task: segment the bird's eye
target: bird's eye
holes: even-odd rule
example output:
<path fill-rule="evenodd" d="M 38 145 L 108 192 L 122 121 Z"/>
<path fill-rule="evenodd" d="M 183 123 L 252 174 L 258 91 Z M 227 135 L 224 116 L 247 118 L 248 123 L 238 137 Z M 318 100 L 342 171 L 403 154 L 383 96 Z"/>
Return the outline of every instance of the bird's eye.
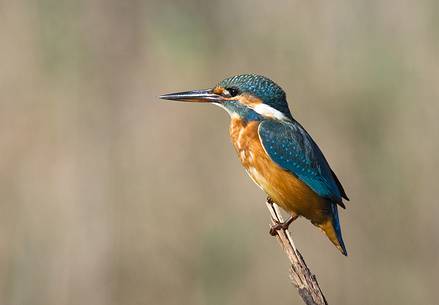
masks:
<path fill-rule="evenodd" d="M 230 97 L 234 97 L 240 94 L 240 92 L 238 88 L 232 87 L 228 87 L 230 88 L 225 88 L 224 93 L 224 95 Z"/>

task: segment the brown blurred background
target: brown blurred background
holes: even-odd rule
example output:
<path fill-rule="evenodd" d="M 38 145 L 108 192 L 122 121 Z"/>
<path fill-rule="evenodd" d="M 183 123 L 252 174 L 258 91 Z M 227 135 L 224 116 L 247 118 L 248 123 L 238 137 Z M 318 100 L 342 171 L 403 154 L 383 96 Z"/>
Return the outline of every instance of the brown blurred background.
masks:
<path fill-rule="evenodd" d="M 288 262 L 273 238 L 268 235 L 268 213 L 264 205 L 264 194 L 253 184 L 239 164 L 228 138 L 228 114 L 215 107 L 158 101 L 158 94 L 208 87 L 227 76 L 249 72 L 267 75 L 285 88 L 292 111 L 320 145 L 351 197 L 347 210 L 341 212 L 341 220 L 349 255 L 346 259 L 308 221 L 300 220 L 293 225 L 295 240 L 318 278 L 330 304 L 436 304 L 439 266 L 438 206 L 439 132 L 439 6 L 437 0 L 335 1 L 173 1 L 61 0 L 23 1 L 0 1 L 0 305 L 111 304 L 302 304 L 288 280 Z"/>

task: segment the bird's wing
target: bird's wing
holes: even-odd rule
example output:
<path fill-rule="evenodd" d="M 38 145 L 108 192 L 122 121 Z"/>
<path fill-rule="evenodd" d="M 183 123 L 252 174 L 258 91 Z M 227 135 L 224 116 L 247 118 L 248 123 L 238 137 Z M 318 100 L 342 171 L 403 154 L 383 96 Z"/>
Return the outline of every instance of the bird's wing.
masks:
<path fill-rule="evenodd" d="M 340 183 L 330 167 L 323 154 L 311 137 L 299 123 L 295 121 L 288 121 L 264 120 L 259 126 L 258 132 L 263 147 L 270 158 L 281 167 L 293 174 L 306 184 L 321 197 L 327 198 L 343 207 L 342 197 L 348 199 Z"/>

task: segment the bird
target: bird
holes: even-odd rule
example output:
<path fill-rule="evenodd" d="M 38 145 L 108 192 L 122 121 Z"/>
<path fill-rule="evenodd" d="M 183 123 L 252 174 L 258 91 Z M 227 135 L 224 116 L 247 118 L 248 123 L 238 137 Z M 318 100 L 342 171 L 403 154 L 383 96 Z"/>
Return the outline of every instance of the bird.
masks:
<path fill-rule="evenodd" d="M 265 192 L 270 203 L 275 203 L 289 214 L 289 218 L 283 222 L 278 222 L 271 227 L 270 234 L 274 236 L 279 229 L 287 229 L 292 222 L 300 216 L 306 218 L 315 226 L 321 229 L 342 254 L 347 256 L 347 252 L 342 235 L 338 212 L 338 207 L 346 208 L 343 200 L 349 200 L 342 185 L 320 149 L 310 135 L 291 113 L 284 90 L 270 79 L 264 76 L 255 74 L 241 74 L 224 79 L 212 88 L 160 95 L 161 99 L 186 102 L 207 103 L 222 107 L 230 116 L 230 126 L 229 131 L 232 143 L 243 166 L 253 182 Z"/>

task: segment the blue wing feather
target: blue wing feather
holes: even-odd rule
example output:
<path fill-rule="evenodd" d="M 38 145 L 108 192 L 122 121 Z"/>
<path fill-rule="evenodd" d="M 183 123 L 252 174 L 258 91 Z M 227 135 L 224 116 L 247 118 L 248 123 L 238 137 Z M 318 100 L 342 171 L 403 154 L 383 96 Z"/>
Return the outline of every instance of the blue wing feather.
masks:
<path fill-rule="evenodd" d="M 295 121 L 286 121 L 264 120 L 259 126 L 258 130 L 262 145 L 271 159 L 280 166 L 294 174 L 320 196 L 328 199 L 339 204 L 343 207 L 342 196 L 347 198 L 341 185 L 329 165 L 320 149 L 311 137 L 299 123 Z"/>

